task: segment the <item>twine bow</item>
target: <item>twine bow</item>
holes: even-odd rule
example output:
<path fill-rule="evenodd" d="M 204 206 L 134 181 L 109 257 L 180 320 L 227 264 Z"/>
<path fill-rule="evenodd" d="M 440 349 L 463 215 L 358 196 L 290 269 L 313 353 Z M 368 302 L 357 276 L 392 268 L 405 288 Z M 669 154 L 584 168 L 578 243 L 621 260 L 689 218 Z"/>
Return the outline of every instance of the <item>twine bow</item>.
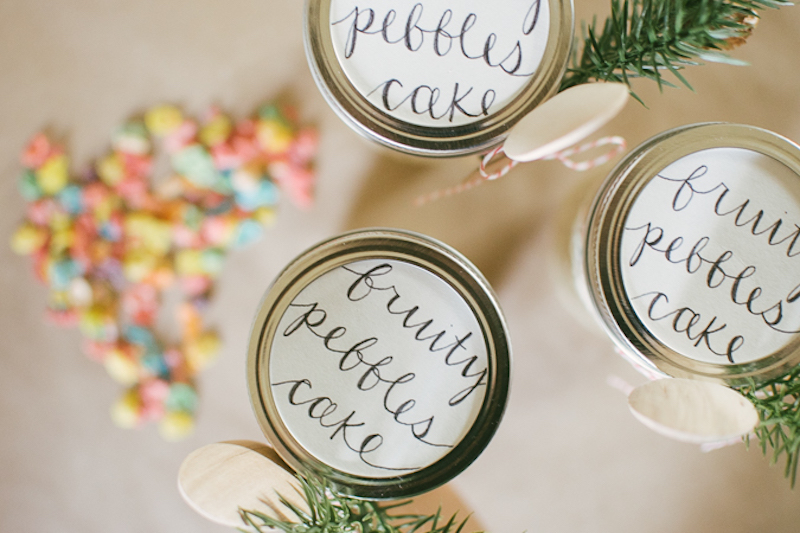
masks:
<path fill-rule="evenodd" d="M 578 171 L 585 171 L 608 162 L 624 151 L 627 142 L 620 136 L 607 136 L 596 140 L 549 154 L 533 160 L 557 160 L 570 169 Z M 506 158 L 507 162 L 498 170 L 490 173 L 487 168 L 493 159 L 504 152 L 502 144 L 486 154 L 481 161 L 478 171 L 456 186 L 443 189 L 418 197 L 414 203 L 416 207 L 447 197 L 467 191 L 487 181 L 495 180 L 504 176 L 521 162 Z M 583 161 L 573 161 L 572 157 L 592 149 L 606 145 L 613 145 L 613 147 L 594 159 Z"/>

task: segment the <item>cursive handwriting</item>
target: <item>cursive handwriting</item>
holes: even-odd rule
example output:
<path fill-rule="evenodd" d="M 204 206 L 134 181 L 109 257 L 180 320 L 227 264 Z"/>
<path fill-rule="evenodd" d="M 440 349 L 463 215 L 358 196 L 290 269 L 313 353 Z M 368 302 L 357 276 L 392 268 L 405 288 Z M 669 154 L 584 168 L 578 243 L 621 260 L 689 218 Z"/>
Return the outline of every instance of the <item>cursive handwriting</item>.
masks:
<path fill-rule="evenodd" d="M 365 426 L 365 422 L 353 422 L 357 412 L 353 409 L 349 414 L 337 420 L 332 420 L 339 407 L 332 399 L 326 396 L 308 397 L 302 400 L 299 393 L 301 389 L 308 394 L 313 388 L 312 382 L 307 379 L 300 379 L 272 383 L 273 387 L 289 386 L 287 397 L 289 403 L 294 406 L 308 406 L 307 413 L 308 417 L 318 422 L 320 426 L 326 429 L 332 429 L 329 439 L 333 440 L 338 434 L 346 447 L 357 454 L 362 461 L 372 467 L 384 470 L 403 471 L 416 471 L 419 467 L 398 468 L 380 465 L 371 460 L 369 455 L 377 451 L 384 443 L 384 437 L 379 433 L 372 433 L 363 438 L 358 446 L 354 446 L 348 432 L 353 428 L 359 428 Z"/>
<path fill-rule="evenodd" d="M 660 179 L 680 184 L 673 198 L 672 207 L 674 211 L 683 211 L 696 197 L 719 193 L 714 204 L 713 213 L 719 217 L 731 217 L 735 227 L 748 229 L 750 234 L 756 237 L 766 235 L 766 241 L 768 245 L 773 246 L 786 245 L 785 256 L 792 258 L 800 255 L 800 225 L 793 223 L 788 231 L 782 218 L 778 218 L 771 223 L 765 226 L 767 215 L 763 208 L 757 210 L 751 205 L 752 199 L 748 198 L 735 207 L 728 206 L 730 189 L 725 183 L 721 181 L 712 187 L 703 188 L 695 182 L 707 175 L 709 168 L 705 165 L 701 165 L 684 178 L 673 178 L 658 174 Z"/>
<path fill-rule="evenodd" d="M 484 38 L 473 38 L 470 34 L 478 19 L 476 13 L 468 13 L 460 23 L 453 24 L 453 11 L 448 8 L 442 12 L 435 27 L 424 28 L 421 24 L 425 9 L 422 3 L 415 3 L 407 14 L 399 19 L 396 9 L 388 9 L 383 16 L 378 15 L 374 9 L 355 7 L 344 17 L 331 23 L 332 25 L 349 24 L 344 49 L 344 58 L 351 58 L 355 52 L 360 35 L 379 35 L 383 42 L 390 45 L 401 45 L 411 52 L 418 52 L 428 40 L 437 56 L 444 57 L 454 50 L 467 59 L 481 61 L 491 68 L 499 68 L 507 74 L 514 76 L 531 76 L 532 72 L 521 73 L 524 47 L 518 39 L 509 50 L 498 52 L 496 48 L 498 37 L 495 32 L 491 32 Z M 520 31 L 526 36 L 531 34 L 539 21 L 540 9 L 540 0 L 534 0 L 522 20 Z"/>
<path fill-rule="evenodd" d="M 446 447 L 450 446 L 425 440 L 434 422 L 435 416 L 431 415 L 417 420 L 408 420 L 417 405 L 417 400 L 410 398 L 400 401 L 395 400 L 395 389 L 415 380 L 416 375 L 411 372 L 403 374 L 393 379 L 385 376 L 387 368 L 393 361 L 392 355 L 368 360 L 365 353 L 368 349 L 378 344 L 378 339 L 374 337 L 359 340 L 351 345 L 337 346 L 347 333 L 347 328 L 340 326 L 329 327 L 324 325 L 328 318 L 328 314 L 317 302 L 309 304 L 293 304 L 289 306 L 304 310 L 283 332 L 283 337 L 290 337 L 302 327 L 322 340 L 325 349 L 339 357 L 338 369 L 343 372 L 358 371 L 362 372 L 357 382 L 357 390 L 366 391 L 372 390 L 379 386 L 384 386 L 383 407 L 392 416 L 394 421 L 403 426 L 409 427 L 414 438 L 427 445 Z"/>
<path fill-rule="evenodd" d="M 800 283 L 790 290 L 785 297 L 775 302 L 763 303 L 764 289 L 759 285 L 754 286 L 748 291 L 745 287 L 758 272 L 756 265 L 747 265 L 743 267 L 729 266 L 742 264 L 731 250 L 726 250 L 707 258 L 705 251 L 711 241 L 709 236 L 700 237 L 689 247 L 684 237 L 666 238 L 664 229 L 649 222 L 641 226 L 625 227 L 626 231 L 641 233 L 641 238 L 628 262 L 629 266 L 634 267 L 648 250 L 662 256 L 669 263 L 683 266 L 688 274 L 702 274 L 701 269 L 706 265 L 705 284 L 709 289 L 717 289 L 724 286 L 729 280 L 729 297 L 731 302 L 746 309 L 752 315 L 760 317 L 767 326 L 777 332 L 789 334 L 800 333 L 800 330 L 785 329 L 782 325 L 788 305 L 797 302 L 800 298 Z"/>
<path fill-rule="evenodd" d="M 632 298 L 634 299 L 651 298 L 647 308 L 647 317 L 656 322 L 672 318 L 671 325 L 674 332 L 685 334 L 688 339 L 694 342 L 695 347 L 704 344 L 707 349 L 716 355 L 726 357 L 730 363 L 734 363 L 734 353 L 744 345 L 744 336 L 735 334 L 725 345 L 724 349 L 720 349 L 718 343 L 713 343 L 712 334 L 715 339 L 722 335 L 716 335 L 727 328 L 727 324 L 722 324 L 715 327 L 718 317 L 714 315 L 703 327 L 701 314 L 686 305 L 666 312 L 661 311 L 660 304 L 669 304 L 669 298 L 664 292 L 654 291 Z"/>
<path fill-rule="evenodd" d="M 701 313 L 698 309 L 706 307 L 699 294 L 691 305 L 675 304 L 670 301 L 669 291 L 655 290 L 635 297 L 647 301 L 646 318 L 667 324 L 674 333 L 683 334 L 697 347 L 702 346 L 713 354 L 724 357 L 731 363 L 737 362 L 735 353 L 746 344 L 747 334 L 757 338 L 756 343 L 763 342 L 763 333 L 753 331 L 732 317 L 748 315 L 759 318 L 759 323 L 780 334 L 794 335 L 800 332 L 800 279 L 795 269 L 788 269 L 776 277 L 776 267 L 766 263 L 770 256 L 763 253 L 752 254 L 755 247 L 764 252 L 777 253 L 791 259 L 800 254 L 800 226 L 794 224 L 792 229 L 784 220 L 755 205 L 757 201 L 746 196 L 741 201 L 732 199 L 734 193 L 724 181 L 716 177 L 708 165 L 697 165 L 689 172 L 678 177 L 662 172 L 656 177 L 671 186 L 662 194 L 672 212 L 683 217 L 706 218 L 697 228 L 712 227 L 707 233 L 684 226 L 691 236 L 649 219 L 657 210 L 640 210 L 639 221 L 625 226 L 626 237 L 632 240 L 626 267 L 637 268 L 645 257 L 653 257 L 662 264 L 673 265 L 681 270 L 670 270 L 669 279 L 679 280 L 681 275 L 700 278 L 703 289 L 716 292 L 735 309 L 743 309 L 747 314 L 729 315 L 727 321 L 720 316 L 721 310 L 717 309 L 712 317 L 707 310 Z M 684 288 L 679 294 L 692 298 L 692 292 Z M 741 333 L 730 333 L 733 328 L 741 328 Z M 735 242 L 724 242 L 732 236 Z M 701 208 L 706 209 L 705 214 L 697 211 Z"/>
<path fill-rule="evenodd" d="M 352 301 L 364 300 L 376 291 L 387 297 L 385 308 L 390 315 L 402 317 L 401 325 L 405 329 L 413 330 L 413 340 L 427 345 L 427 350 L 432 353 L 446 352 L 443 360 L 448 367 L 461 367 L 461 377 L 472 380 L 471 384 L 449 399 L 450 406 L 458 405 L 473 393 L 479 387 L 485 386 L 488 371 L 485 366 L 477 368 L 479 359 L 477 355 L 468 355 L 464 358 L 458 359 L 457 351 L 469 349 L 464 345 L 474 334 L 470 332 L 460 335 L 449 333 L 444 328 L 436 333 L 433 319 L 416 318 L 420 321 L 415 322 L 415 316 L 420 310 L 419 304 L 398 309 L 401 296 L 397 287 L 389 282 L 380 283 L 379 279 L 390 274 L 392 270 L 391 264 L 385 263 L 371 268 L 363 273 L 349 267 L 343 268 L 357 277 L 347 290 L 347 298 Z M 438 343 L 445 337 L 454 338 L 453 342 L 442 346 Z"/>
<path fill-rule="evenodd" d="M 435 120 L 445 119 L 452 123 L 457 114 L 473 118 L 489 115 L 489 110 L 496 98 L 496 92 L 492 89 L 486 90 L 477 103 L 480 110 L 476 112 L 471 112 L 466 109 L 467 105 L 464 101 L 468 98 L 475 88 L 471 87 L 462 92 L 459 82 L 454 83 L 453 92 L 446 107 L 438 106 L 442 92 L 440 88 L 427 85 L 420 85 L 414 88 L 404 96 L 396 96 L 395 90 L 400 90 L 405 87 L 400 80 L 393 78 L 378 85 L 368 96 L 380 91 L 381 95 L 381 103 L 386 111 L 394 112 L 408 102 L 412 113 L 419 115 L 426 115 Z M 475 105 L 474 97 L 469 104 Z"/>

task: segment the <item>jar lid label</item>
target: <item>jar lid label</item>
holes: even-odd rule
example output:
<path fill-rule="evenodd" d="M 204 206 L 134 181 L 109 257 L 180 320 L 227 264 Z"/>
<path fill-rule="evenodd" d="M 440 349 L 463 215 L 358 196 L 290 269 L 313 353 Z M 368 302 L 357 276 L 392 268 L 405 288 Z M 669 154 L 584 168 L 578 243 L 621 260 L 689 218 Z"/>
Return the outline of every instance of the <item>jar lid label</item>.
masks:
<path fill-rule="evenodd" d="M 296 441 L 321 462 L 347 474 L 370 478 L 388 478 L 411 473 L 433 464 L 452 450 L 472 427 L 486 396 L 488 356 L 480 325 L 466 301 L 444 280 L 417 266 L 399 260 L 371 259 L 344 264 L 311 281 L 288 305 L 281 318 L 271 346 L 270 384 L 279 415 Z"/>
<path fill-rule="evenodd" d="M 444 128 L 464 125 L 485 119 L 508 105 L 528 84 L 542 62 L 548 42 L 550 27 L 550 4 L 543 0 L 505 0 L 501 6 L 481 0 L 469 0 L 456 3 L 444 0 L 428 0 L 416 2 L 379 2 L 372 0 L 331 0 L 329 17 L 331 38 L 336 56 L 346 76 L 359 93 L 379 110 L 398 120 L 419 126 Z"/>
<path fill-rule="evenodd" d="M 795 340 L 800 332 L 800 179 L 794 171 L 771 157 L 746 148 L 719 147 L 697 151 L 681 158 L 660 171 L 639 192 L 625 220 L 620 243 L 620 267 L 627 298 L 640 321 L 663 344 L 692 360 L 720 365 L 738 365 L 756 361 L 777 352 Z"/>
<path fill-rule="evenodd" d="M 396 499 L 420 494 L 447 482 L 470 465 L 487 446 L 500 423 L 507 400 L 510 375 L 510 350 L 505 322 L 491 288 L 477 269 L 464 257 L 442 243 L 416 233 L 379 228 L 349 232 L 312 247 L 287 266 L 264 296 L 251 333 L 248 368 L 248 383 L 255 413 L 263 432 L 283 460 L 297 472 L 325 476 L 334 491 L 372 499 Z"/>

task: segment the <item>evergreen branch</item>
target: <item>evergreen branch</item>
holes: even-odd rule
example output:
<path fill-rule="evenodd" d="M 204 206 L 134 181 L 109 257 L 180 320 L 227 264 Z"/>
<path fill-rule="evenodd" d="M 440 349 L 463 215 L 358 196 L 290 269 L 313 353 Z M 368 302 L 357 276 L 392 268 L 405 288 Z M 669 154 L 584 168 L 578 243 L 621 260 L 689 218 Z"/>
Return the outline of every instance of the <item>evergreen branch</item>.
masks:
<path fill-rule="evenodd" d="M 739 390 L 755 405 L 759 414 L 760 422 L 756 428 L 755 433 L 760 442 L 762 452 L 765 456 L 770 455 L 770 463 L 775 465 L 784 454 L 787 460 L 784 473 L 794 487 L 796 483 L 800 458 L 800 365 L 786 375 L 758 387 L 753 383 Z"/>
<path fill-rule="evenodd" d="M 562 80 L 560 90 L 591 81 L 604 81 L 621 82 L 630 86 L 632 78 L 646 78 L 655 81 L 660 88 L 676 85 L 664 79 L 663 75 L 667 70 L 682 84 L 691 89 L 690 84 L 680 72 L 684 67 L 710 62 L 720 62 L 739 65 L 744 63 L 728 56 L 724 51 L 739 45 L 749 36 L 758 20 L 757 10 L 792 5 L 781 0 L 611 0 L 611 13 L 600 30 L 595 19 L 589 27 L 584 25 L 582 47 L 575 46 L 571 64 Z"/>
<path fill-rule="evenodd" d="M 440 508 L 434 515 L 406 514 L 393 514 L 394 511 L 412 502 L 411 501 L 383 504 L 351 497 L 334 493 L 323 478 L 305 478 L 298 476 L 308 507 L 308 512 L 298 508 L 281 497 L 280 501 L 295 517 L 287 519 L 277 519 L 260 512 L 251 510 L 240 510 L 240 514 L 245 525 L 259 533 L 267 533 L 268 530 L 275 529 L 288 533 L 462 533 L 469 518 L 458 520 L 455 514 L 443 521 Z"/>

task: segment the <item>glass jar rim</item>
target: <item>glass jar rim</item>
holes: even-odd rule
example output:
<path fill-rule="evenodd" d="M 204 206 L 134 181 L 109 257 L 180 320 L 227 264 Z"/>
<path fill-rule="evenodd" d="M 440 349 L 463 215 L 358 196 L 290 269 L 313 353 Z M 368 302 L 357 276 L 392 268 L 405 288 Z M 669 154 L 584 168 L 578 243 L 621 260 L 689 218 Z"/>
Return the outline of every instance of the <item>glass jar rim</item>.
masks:
<path fill-rule="evenodd" d="M 782 136 L 764 129 L 746 125 L 725 123 L 702 123 L 683 126 L 662 133 L 644 142 L 625 157 L 606 178 L 589 209 L 583 241 L 582 271 L 588 290 L 590 303 L 599 316 L 601 325 L 624 355 L 639 363 L 647 370 L 670 376 L 720 381 L 731 385 L 760 384 L 781 376 L 800 364 L 800 334 L 796 334 L 781 348 L 750 362 L 726 364 L 704 362 L 689 357 L 665 345 L 642 322 L 634 310 L 622 279 L 620 244 L 625 221 L 642 190 L 659 173 L 672 163 L 697 152 L 718 148 L 739 148 L 769 157 L 784 165 L 800 180 L 800 146 Z"/>
<path fill-rule="evenodd" d="M 540 64 L 527 85 L 501 109 L 484 118 L 467 124 L 444 128 L 418 125 L 397 119 L 375 107 L 351 83 L 336 56 L 330 30 L 330 13 L 332 0 L 306 0 L 304 28 L 306 54 L 314 80 L 328 103 L 341 119 L 358 133 L 380 144 L 408 154 L 435 157 L 452 157 L 485 152 L 501 143 L 509 129 L 534 108 L 551 96 L 557 91 L 569 60 L 574 34 L 574 12 L 572 0 L 547 0 L 550 11 L 550 23 L 545 51 Z"/>
<path fill-rule="evenodd" d="M 252 327 L 248 353 L 247 373 L 251 403 L 262 431 L 284 461 L 298 473 L 322 476 L 331 483 L 333 490 L 366 499 L 396 499 L 423 493 L 447 482 L 473 462 L 488 444 L 498 427 L 507 403 L 510 375 L 510 348 L 505 321 L 492 289 L 477 269 L 462 255 L 442 243 L 416 233 L 385 229 L 371 229 L 350 232 L 323 242 L 307 250 L 286 267 L 265 293 Z M 390 259 L 409 263 L 427 270 L 452 287 L 469 306 L 481 329 L 488 359 L 485 395 L 475 420 L 458 443 L 442 457 L 429 465 L 409 473 L 384 478 L 359 476 L 333 468 L 314 456 L 291 433 L 279 414 L 270 385 L 270 352 L 279 322 L 289 304 L 302 289 L 337 267 L 365 259 Z"/>

